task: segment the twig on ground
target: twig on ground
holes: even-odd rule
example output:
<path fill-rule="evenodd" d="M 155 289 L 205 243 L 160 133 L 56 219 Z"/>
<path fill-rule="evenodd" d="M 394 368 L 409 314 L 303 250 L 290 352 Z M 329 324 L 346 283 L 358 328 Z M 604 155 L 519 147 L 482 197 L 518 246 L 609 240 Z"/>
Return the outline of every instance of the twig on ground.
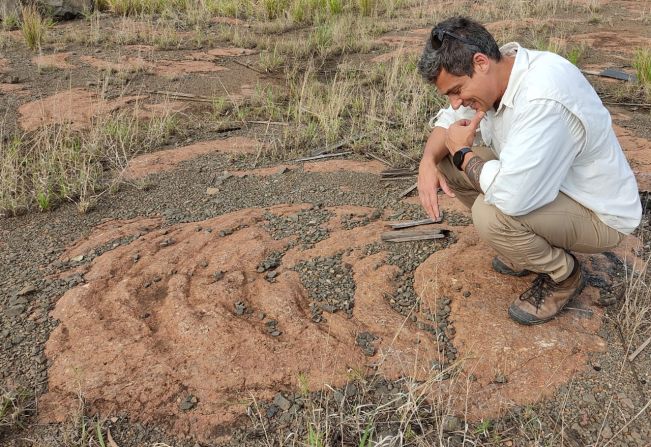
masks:
<path fill-rule="evenodd" d="M 400 193 L 398 197 L 401 198 L 405 197 L 406 196 L 410 193 L 417 188 L 417 183 L 415 183 Z"/>
<path fill-rule="evenodd" d="M 392 164 L 386 160 L 376 155 L 371 152 L 365 152 L 365 156 L 366 155 L 374 159 L 379 161 L 388 166 L 392 166 Z"/>
<path fill-rule="evenodd" d="M 179 100 L 191 101 L 196 102 L 204 102 L 211 103 L 215 100 L 206 96 L 201 95 L 197 95 L 179 92 L 167 91 L 148 91 L 148 93 L 166 96 L 172 99 Z"/>
<path fill-rule="evenodd" d="M 388 178 L 394 177 L 413 176 L 417 175 L 417 171 L 412 169 L 402 168 L 398 168 L 396 169 L 388 169 L 380 173 L 381 177 Z"/>
<path fill-rule="evenodd" d="M 288 126 L 289 124 L 285 122 L 267 121 L 245 121 L 246 123 L 251 124 L 258 124 L 271 125 L 284 126 Z"/>
<path fill-rule="evenodd" d="M 264 75 L 268 74 L 251 66 L 245 63 L 233 59 L 232 62 L 233 62 L 244 67 L 249 69 L 260 74 Z"/>
<path fill-rule="evenodd" d="M 393 231 L 382 233 L 381 240 L 387 242 L 402 242 L 409 241 L 426 240 L 444 238 L 448 231 L 443 229 L 433 229 L 429 230 L 411 230 Z"/>
<path fill-rule="evenodd" d="M 443 220 L 441 218 L 434 220 L 430 218 L 425 218 L 427 219 L 414 220 L 400 221 L 395 221 L 385 223 L 393 229 L 398 229 L 407 228 L 435 223 L 439 223 Z"/>
<path fill-rule="evenodd" d="M 412 175 L 407 175 L 403 176 L 385 177 L 383 177 L 379 180 L 384 181 L 398 181 L 402 180 L 411 179 L 415 176 Z"/>
<path fill-rule="evenodd" d="M 603 104 L 608 105 L 626 106 L 633 107 L 651 108 L 651 103 L 632 103 L 612 102 L 603 102 Z"/>
<path fill-rule="evenodd" d="M 335 157 L 348 155 L 352 153 L 352 151 L 345 151 L 347 152 L 343 152 L 332 154 L 324 154 L 310 157 L 306 157 L 293 160 L 291 161 L 294 162 L 299 162 L 315 160 L 319 159 Z"/>
<path fill-rule="evenodd" d="M 345 139 L 338 142 L 330 145 L 320 150 L 313 152 L 314 157 L 315 156 L 324 154 L 329 153 L 346 145 L 362 138 L 368 134 L 366 133 L 361 133 Z"/>
<path fill-rule="evenodd" d="M 408 159 L 415 163 L 420 163 L 416 160 L 401 150 L 391 143 L 387 141 L 386 147 L 387 147 L 403 157 Z"/>
<path fill-rule="evenodd" d="M 632 362 L 651 342 L 651 336 L 645 340 L 633 353 L 629 355 L 628 360 Z"/>

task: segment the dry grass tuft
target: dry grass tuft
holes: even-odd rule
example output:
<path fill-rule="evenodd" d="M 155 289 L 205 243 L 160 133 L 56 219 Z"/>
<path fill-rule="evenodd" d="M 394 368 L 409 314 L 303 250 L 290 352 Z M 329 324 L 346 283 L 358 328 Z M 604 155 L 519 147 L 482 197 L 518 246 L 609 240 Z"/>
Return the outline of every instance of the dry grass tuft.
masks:
<path fill-rule="evenodd" d="M 124 170 L 129 159 L 139 152 L 147 151 L 163 143 L 175 130 L 175 118 L 169 114 L 146 122 L 141 120 L 131 111 L 122 111 L 113 115 L 97 118 L 89 130 L 75 131 L 70 124 L 45 126 L 32 133 L 13 137 L 6 142 L 0 137 L 0 211 L 9 215 L 25 211 L 35 206 L 42 211 L 50 210 L 62 200 L 73 201 L 82 213 L 91 209 L 97 197 L 110 186 L 111 174 L 119 173 Z"/>
<path fill-rule="evenodd" d="M 22 17 L 21 23 L 20 23 L 22 34 L 28 47 L 32 50 L 36 50 L 40 49 L 46 35 L 49 26 L 49 21 L 42 17 L 36 6 L 29 4 L 31 5 L 24 6 L 21 13 Z"/>
<path fill-rule="evenodd" d="M 432 115 L 444 104 L 444 100 L 430 87 L 423 82 L 416 71 L 416 57 L 403 54 L 388 63 L 364 67 L 340 67 L 331 75 L 324 79 L 318 69 L 316 59 L 309 62 L 306 71 L 297 70 L 290 72 L 286 95 L 273 88 L 259 88 L 254 96 L 243 103 L 227 107 L 222 102 L 217 109 L 224 115 L 232 114 L 237 120 L 253 119 L 287 123 L 281 131 L 269 135 L 272 141 L 265 155 L 274 159 L 288 159 L 345 140 L 357 140 L 353 149 L 359 152 L 372 153 L 399 165 L 416 161 L 429 132 L 426 118 Z"/>
<path fill-rule="evenodd" d="M 635 68 L 638 81 L 646 96 L 646 97 L 651 98 L 651 49 L 640 49 L 636 51 L 633 63 L 634 68 Z"/>
<path fill-rule="evenodd" d="M 35 404 L 32 393 L 28 390 L 24 388 L 20 388 L 10 389 L 0 388 L 0 440 L 3 431 L 18 428 L 23 428 L 27 418 L 35 412 Z"/>

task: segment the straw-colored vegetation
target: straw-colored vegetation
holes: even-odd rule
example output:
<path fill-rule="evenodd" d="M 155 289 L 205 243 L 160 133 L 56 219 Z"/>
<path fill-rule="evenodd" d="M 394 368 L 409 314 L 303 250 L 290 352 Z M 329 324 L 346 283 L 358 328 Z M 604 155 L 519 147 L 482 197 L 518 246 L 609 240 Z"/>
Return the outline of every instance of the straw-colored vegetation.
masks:
<path fill-rule="evenodd" d="M 637 78 L 640 85 L 648 98 L 651 98 L 651 49 L 641 49 L 636 52 L 633 64 L 636 71 Z"/>
<path fill-rule="evenodd" d="M 16 427 L 23 427 L 28 417 L 34 413 L 35 405 L 32 392 L 24 388 L 15 388 L 9 389 L 0 387 L 0 440 L 4 430 Z"/>
<path fill-rule="evenodd" d="M 169 115 L 143 122 L 136 115 L 126 111 L 95 121 L 89 130 L 77 131 L 67 124 L 46 126 L 32 133 L 14 137 L 6 141 L 0 137 L 0 210 L 9 214 L 23 211 L 35 205 L 42 211 L 48 210 L 63 199 L 76 202 L 80 213 L 91 209 L 97 195 L 106 189 L 111 178 L 122 171 L 130 158 L 145 148 L 153 148 L 163 143 L 175 129 L 175 118 Z"/>
<path fill-rule="evenodd" d="M 315 150 L 343 140 L 356 141 L 355 148 L 361 152 L 370 152 L 387 160 L 401 164 L 418 159 L 423 141 L 429 132 L 424 118 L 434 113 L 443 103 L 443 99 L 436 94 L 436 90 L 428 87 L 420 80 L 415 68 L 416 57 L 404 55 L 387 63 L 377 64 L 370 67 L 340 67 L 327 80 L 320 79 L 314 63 L 310 63 L 305 71 L 298 71 L 290 75 L 286 93 L 273 88 L 259 88 L 253 98 L 226 108 L 223 103 L 218 104 L 223 119 L 243 119 L 250 118 L 287 123 L 279 134 L 270 135 L 272 142 L 268 156 L 279 159 L 295 156 L 307 149 Z"/>
<path fill-rule="evenodd" d="M 38 10 L 34 5 L 27 5 L 22 8 L 22 16 L 20 24 L 22 34 L 28 47 L 32 50 L 36 50 L 40 49 L 46 35 L 48 27 L 50 26 L 50 21 L 42 16 Z"/>

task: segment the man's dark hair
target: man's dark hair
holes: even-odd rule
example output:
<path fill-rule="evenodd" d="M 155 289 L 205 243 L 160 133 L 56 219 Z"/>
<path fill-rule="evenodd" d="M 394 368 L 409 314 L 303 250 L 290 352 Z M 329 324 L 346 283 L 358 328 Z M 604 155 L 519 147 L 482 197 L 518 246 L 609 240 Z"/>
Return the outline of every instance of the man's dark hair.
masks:
<path fill-rule="evenodd" d="M 474 72 L 473 59 L 474 54 L 481 53 L 496 61 L 500 61 L 502 57 L 495 39 L 481 24 L 466 17 L 459 16 L 446 19 L 435 26 L 426 43 L 418 65 L 419 72 L 428 82 L 436 82 L 442 68 L 450 74 L 457 76 L 465 75 L 472 77 Z M 432 35 L 443 37 L 433 46 Z M 439 42 L 441 46 L 437 49 L 434 48 Z"/>

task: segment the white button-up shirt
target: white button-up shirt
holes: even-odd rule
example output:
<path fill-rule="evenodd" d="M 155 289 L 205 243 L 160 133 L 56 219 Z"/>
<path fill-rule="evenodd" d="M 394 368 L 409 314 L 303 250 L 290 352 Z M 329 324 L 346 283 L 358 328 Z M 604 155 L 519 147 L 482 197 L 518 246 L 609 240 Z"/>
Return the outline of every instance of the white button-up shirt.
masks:
<path fill-rule="evenodd" d="M 490 109 L 481 122 L 476 143 L 483 143 L 491 148 L 498 159 L 486 162 L 479 177 L 486 203 L 493 204 L 505 214 L 515 216 L 527 214 L 553 201 L 560 191 L 592 211 L 606 224 L 628 235 L 639 225 L 641 218 L 641 206 L 636 181 L 612 128 L 610 115 L 591 85 L 574 65 L 554 53 L 528 50 L 514 42 L 501 47 L 502 54 L 516 57 L 507 87 L 497 110 Z M 430 121 L 435 126 L 446 128 L 459 119 L 470 119 L 476 112 L 472 109 L 462 106 L 456 111 L 450 107 L 443 109 Z"/>

